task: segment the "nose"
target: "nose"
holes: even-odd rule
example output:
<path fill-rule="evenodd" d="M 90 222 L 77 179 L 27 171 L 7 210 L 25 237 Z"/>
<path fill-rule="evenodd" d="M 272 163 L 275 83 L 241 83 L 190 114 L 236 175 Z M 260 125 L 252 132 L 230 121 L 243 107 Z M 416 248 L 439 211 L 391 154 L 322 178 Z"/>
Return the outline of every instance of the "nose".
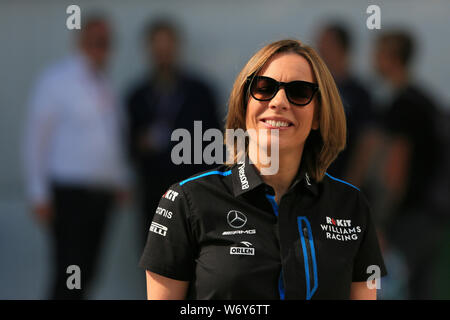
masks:
<path fill-rule="evenodd" d="M 282 86 L 278 91 L 276 95 L 269 101 L 269 108 L 274 110 L 279 109 L 284 111 L 288 110 L 289 107 L 290 109 L 290 103 L 288 99 L 287 98 L 285 90 Z"/>

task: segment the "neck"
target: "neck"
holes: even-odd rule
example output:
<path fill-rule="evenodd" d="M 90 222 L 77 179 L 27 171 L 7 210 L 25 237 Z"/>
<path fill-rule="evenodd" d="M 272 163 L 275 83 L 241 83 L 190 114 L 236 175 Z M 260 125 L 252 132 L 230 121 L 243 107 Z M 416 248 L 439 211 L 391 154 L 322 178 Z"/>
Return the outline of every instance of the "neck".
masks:
<path fill-rule="evenodd" d="M 82 52 L 81 53 L 81 58 L 83 61 L 83 62 L 91 73 L 95 75 L 100 74 L 104 72 L 105 67 L 106 66 L 95 63 L 92 58 L 89 57 L 86 53 Z"/>
<path fill-rule="evenodd" d="M 174 67 L 172 66 L 158 66 L 155 70 L 155 76 L 162 81 L 171 81 L 175 76 L 176 71 Z"/>
<path fill-rule="evenodd" d="M 407 71 L 403 68 L 393 69 L 389 76 L 389 80 L 390 82 L 394 87 L 398 89 L 403 87 L 408 83 L 409 75 Z"/>
<path fill-rule="evenodd" d="M 275 193 L 275 199 L 277 203 L 280 203 L 282 196 L 286 193 L 293 181 L 299 169 L 301 161 L 303 149 L 299 150 L 292 151 L 286 150 L 280 150 L 279 155 L 279 168 L 276 174 L 270 175 L 261 175 L 264 182 L 269 185 L 274 189 Z M 263 164 L 250 156 L 250 159 L 260 173 L 262 168 L 268 167 L 272 164 Z M 267 155 L 264 155 L 266 159 L 271 156 Z"/>
<path fill-rule="evenodd" d="M 174 87 L 176 80 L 176 75 L 173 69 L 157 69 L 154 73 L 152 79 L 155 85 L 156 89 L 162 92 L 170 91 Z"/>

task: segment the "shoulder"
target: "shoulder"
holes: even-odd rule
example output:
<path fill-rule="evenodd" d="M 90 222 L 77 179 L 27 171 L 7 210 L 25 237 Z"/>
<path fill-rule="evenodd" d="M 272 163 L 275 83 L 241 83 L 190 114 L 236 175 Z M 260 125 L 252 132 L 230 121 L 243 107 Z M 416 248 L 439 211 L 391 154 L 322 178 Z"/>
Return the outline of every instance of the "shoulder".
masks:
<path fill-rule="evenodd" d="M 201 172 L 200 172 L 180 181 L 176 184 L 186 190 L 194 190 L 200 187 L 215 186 L 213 185 L 222 186 L 224 177 L 231 175 L 232 169 L 226 165 L 222 165 L 215 168 Z"/>
<path fill-rule="evenodd" d="M 74 79 L 75 76 L 80 76 L 84 72 L 85 64 L 86 63 L 81 56 L 74 54 L 61 59 L 48 67 L 50 75 L 51 74 L 56 78 L 60 79 L 65 78 L 66 81 L 70 79 Z"/>
<path fill-rule="evenodd" d="M 424 90 L 419 86 L 415 85 L 417 84 L 412 84 L 406 88 L 404 96 L 410 100 L 418 104 L 430 105 L 434 105 L 434 102 L 430 95 Z"/>
<path fill-rule="evenodd" d="M 359 188 L 348 182 L 339 178 L 333 176 L 326 172 L 324 177 L 322 181 L 323 184 L 329 187 L 333 190 L 337 192 L 341 192 L 347 194 L 354 194 L 359 193 L 361 192 Z"/>
<path fill-rule="evenodd" d="M 210 92 L 211 88 L 205 80 L 199 75 L 191 71 L 182 71 L 184 72 L 180 72 L 180 79 L 183 84 L 183 85 L 187 86 L 191 88 L 195 88 L 196 90 L 204 93 L 205 92 Z"/>
<path fill-rule="evenodd" d="M 406 113 L 407 112 L 410 114 L 415 111 L 415 112 L 432 109 L 435 107 L 435 103 L 427 93 L 414 85 L 409 85 L 399 92 L 393 104 L 396 109 L 401 110 Z"/>
<path fill-rule="evenodd" d="M 149 92 L 151 88 L 151 83 L 150 79 L 148 75 L 144 75 L 133 81 L 132 81 L 131 85 L 129 85 L 126 91 L 126 100 L 130 101 L 137 98 L 141 98 L 141 97 Z"/>
<path fill-rule="evenodd" d="M 322 182 L 324 193 L 327 201 L 338 208 L 347 208 L 351 211 L 370 211 L 370 206 L 363 192 L 356 186 L 342 179 L 333 176 L 327 173 L 326 172 Z"/>
<path fill-rule="evenodd" d="M 68 59 L 66 58 L 50 64 L 44 67 L 39 74 L 37 78 L 37 83 L 42 85 L 46 85 L 55 84 L 64 77 L 68 70 L 70 66 Z"/>
<path fill-rule="evenodd" d="M 71 67 L 70 58 L 64 58 L 48 65 L 43 68 L 37 75 L 32 86 L 33 97 L 42 97 L 46 99 L 50 97 L 60 96 L 59 94 L 62 86 L 67 84 L 70 77 L 67 75 L 70 73 Z"/>
<path fill-rule="evenodd" d="M 187 178 L 172 184 L 163 195 L 162 198 L 168 199 L 174 201 L 177 196 L 177 201 L 183 201 L 185 207 L 190 209 L 197 206 L 200 202 L 202 203 L 210 201 L 218 196 L 222 198 L 225 193 L 231 192 L 231 180 L 225 181 L 231 174 L 231 168 L 225 165 L 223 165 L 213 169 L 197 173 Z"/>

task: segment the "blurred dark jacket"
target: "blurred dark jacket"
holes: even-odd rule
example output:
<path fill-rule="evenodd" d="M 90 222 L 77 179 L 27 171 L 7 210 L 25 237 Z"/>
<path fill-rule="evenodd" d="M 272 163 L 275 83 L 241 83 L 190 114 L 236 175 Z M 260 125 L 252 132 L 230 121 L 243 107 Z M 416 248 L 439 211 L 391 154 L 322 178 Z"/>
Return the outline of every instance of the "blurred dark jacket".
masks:
<path fill-rule="evenodd" d="M 398 209 L 398 213 L 405 213 L 411 210 L 426 209 L 430 207 L 428 191 L 433 183 L 437 174 L 437 169 L 440 165 L 439 158 L 439 139 L 436 132 L 435 124 L 437 116 L 437 110 L 435 105 L 428 95 L 418 88 L 413 85 L 408 85 L 397 92 L 393 100 L 384 117 L 385 128 L 390 136 L 400 136 L 407 139 L 411 147 L 411 151 L 406 190 Z"/>
<path fill-rule="evenodd" d="M 216 103 L 212 90 L 204 82 L 193 76 L 182 72 L 177 72 L 175 79 L 169 87 L 161 86 L 153 75 L 148 75 L 131 90 L 127 100 L 128 127 L 129 131 L 128 140 L 129 154 L 135 167 L 143 194 L 143 205 L 146 218 L 150 220 L 161 196 L 170 185 L 196 173 L 211 168 L 204 164 L 194 164 L 194 121 L 202 121 L 202 134 L 209 128 L 222 128 L 217 116 Z M 171 159 L 171 149 L 180 142 L 171 142 L 171 134 L 175 129 L 185 128 L 191 133 L 191 164 L 174 165 Z M 148 148 L 142 147 L 142 141 L 146 141 L 151 139 L 153 147 Z M 207 141 L 204 145 L 211 143 Z"/>
<path fill-rule="evenodd" d="M 364 131 L 372 122 L 374 118 L 374 115 L 371 98 L 368 91 L 365 88 L 355 77 L 349 77 L 345 79 L 336 79 L 336 83 L 343 103 L 347 124 L 347 134 L 346 147 L 332 164 L 328 170 L 332 174 L 338 177 L 345 178 L 351 168 L 349 168 L 349 163 L 356 148 L 358 139 Z"/>

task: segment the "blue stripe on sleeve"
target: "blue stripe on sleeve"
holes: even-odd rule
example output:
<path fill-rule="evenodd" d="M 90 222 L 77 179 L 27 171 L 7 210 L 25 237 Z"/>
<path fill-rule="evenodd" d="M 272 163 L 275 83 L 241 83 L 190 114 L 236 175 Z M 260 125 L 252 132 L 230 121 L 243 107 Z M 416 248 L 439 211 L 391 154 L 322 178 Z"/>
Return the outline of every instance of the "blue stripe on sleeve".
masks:
<path fill-rule="evenodd" d="M 220 171 L 212 171 L 204 173 L 198 176 L 189 178 L 179 183 L 180 186 L 186 183 L 187 182 L 200 178 L 205 176 L 212 175 L 216 174 L 224 176 L 227 176 L 231 174 L 231 169 L 229 170 L 224 172 Z"/>

